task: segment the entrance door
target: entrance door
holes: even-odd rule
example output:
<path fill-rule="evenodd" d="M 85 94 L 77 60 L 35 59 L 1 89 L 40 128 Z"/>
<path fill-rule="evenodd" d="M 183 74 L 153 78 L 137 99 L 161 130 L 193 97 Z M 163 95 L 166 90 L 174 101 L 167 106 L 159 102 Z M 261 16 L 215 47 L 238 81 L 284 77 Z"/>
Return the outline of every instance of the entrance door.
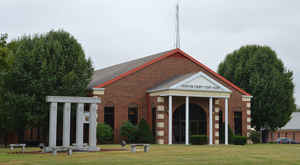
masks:
<path fill-rule="evenodd" d="M 207 126 L 206 119 L 206 112 L 199 106 L 195 104 L 189 104 L 189 135 L 199 135 L 201 134 L 206 135 L 206 130 Z M 173 117 L 174 118 L 173 123 L 173 130 L 174 134 L 173 135 L 174 143 L 180 144 L 185 142 L 185 104 L 183 104 L 175 110 Z"/>

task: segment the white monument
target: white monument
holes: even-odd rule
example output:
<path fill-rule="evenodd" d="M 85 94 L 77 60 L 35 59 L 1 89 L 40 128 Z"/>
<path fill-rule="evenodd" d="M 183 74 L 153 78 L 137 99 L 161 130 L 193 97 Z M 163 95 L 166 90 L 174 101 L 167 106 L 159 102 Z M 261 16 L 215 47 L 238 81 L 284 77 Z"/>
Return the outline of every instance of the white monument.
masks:
<path fill-rule="evenodd" d="M 63 144 L 62 148 L 74 147 L 74 149 L 78 150 L 93 151 L 97 151 L 101 149 L 96 147 L 97 141 L 96 137 L 97 117 L 97 104 L 101 102 L 99 98 L 93 97 L 78 97 L 56 96 L 47 96 L 46 99 L 47 102 L 50 102 L 49 123 L 49 144 L 45 151 L 52 151 L 56 146 L 57 118 L 57 103 L 64 103 L 63 116 Z M 71 104 L 73 103 L 77 104 L 76 115 L 76 144 L 74 145 L 70 146 L 70 135 L 71 113 Z M 89 123 L 89 143 L 86 147 L 83 143 L 83 127 L 84 123 Z M 84 112 L 84 104 L 90 104 L 89 112 Z M 88 121 L 85 120 L 88 119 Z"/>

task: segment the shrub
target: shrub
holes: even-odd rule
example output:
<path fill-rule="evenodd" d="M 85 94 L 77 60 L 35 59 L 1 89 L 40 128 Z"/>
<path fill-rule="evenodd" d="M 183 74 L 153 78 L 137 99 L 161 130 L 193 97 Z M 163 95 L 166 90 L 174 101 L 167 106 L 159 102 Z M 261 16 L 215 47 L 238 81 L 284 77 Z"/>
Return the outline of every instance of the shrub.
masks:
<path fill-rule="evenodd" d="M 143 143 L 153 143 L 153 137 L 152 132 L 147 122 L 145 122 L 147 121 L 143 119 L 139 122 L 136 134 L 136 142 Z"/>
<path fill-rule="evenodd" d="M 247 137 L 245 136 L 238 136 L 234 135 L 236 136 L 232 136 L 232 143 L 236 145 L 245 145 L 247 141 Z"/>
<path fill-rule="evenodd" d="M 127 122 L 124 122 L 120 128 L 120 135 L 123 139 L 124 140 L 128 140 L 126 141 L 130 143 L 135 142 L 136 137 L 137 127 L 133 125 L 130 121 L 125 121 Z"/>
<path fill-rule="evenodd" d="M 260 143 L 261 137 L 261 133 L 258 131 L 253 130 L 251 131 L 250 132 L 249 139 L 255 144 Z"/>
<path fill-rule="evenodd" d="M 193 135 L 190 137 L 190 141 L 192 145 L 201 145 L 208 144 L 208 139 L 206 135 Z"/>
<path fill-rule="evenodd" d="M 103 123 L 99 123 L 97 126 L 97 138 L 98 142 L 103 143 L 101 144 L 105 143 L 103 144 L 107 143 L 111 143 L 112 141 L 113 136 L 113 132 L 112 128 L 108 125 Z"/>
<path fill-rule="evenodd" d="M 221 138 L 220 143 L 223 144 L 225 143 L 225 123 L 222 123 L 221 127 L 219 128 L 221 128 L 220 131 L 220 136 Z M 233 134 L 234 135 L 232 130 L 230 126 L 228 126 L 228 143 L 230 144 L 234 143 L 232 141 Z"/>

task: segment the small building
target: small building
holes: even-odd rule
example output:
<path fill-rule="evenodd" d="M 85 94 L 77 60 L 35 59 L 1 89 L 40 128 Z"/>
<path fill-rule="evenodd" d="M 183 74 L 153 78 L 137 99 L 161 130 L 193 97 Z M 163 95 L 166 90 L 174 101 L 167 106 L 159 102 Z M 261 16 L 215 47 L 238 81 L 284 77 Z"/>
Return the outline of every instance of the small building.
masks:
<path fill-rule="evenodd" d="M 286 137 L 293 140 L 297 142 L 300 142 L 300 112 L 296 112 L 292 113 L 290 121 L 283 127 L 277 130 L 278 131 L 271 132 L 269 133 L 268 140 L 269 142 L 273 142 L 277 140 L 279 138 Z"/>
<path fill-rule="evenodd" d="M 142 119 L 146 120 L 152 129 L 157 144 L 189 143 L 188 136 L 201 134 L 209 137 L 209 144 L 220 144 L 221 136 L 220 130 L 223 124 L 226 130 L 226 122 L 235 134 L 247 136 L 251 126 L 251 112 L 250 107 L 251 95 L 212 70 L 181 50 L 175 49 L 119 64 L 102 69 L 96 70 L 89 85 L 92 95 L 101 98 L 102 103 L 98 105 L 98 122 L 108 124 L 114 129 L 114 142 L 118 143 L 121 139 L 119 134 L 121 125 L 128 120 L 135 125 Z"/>

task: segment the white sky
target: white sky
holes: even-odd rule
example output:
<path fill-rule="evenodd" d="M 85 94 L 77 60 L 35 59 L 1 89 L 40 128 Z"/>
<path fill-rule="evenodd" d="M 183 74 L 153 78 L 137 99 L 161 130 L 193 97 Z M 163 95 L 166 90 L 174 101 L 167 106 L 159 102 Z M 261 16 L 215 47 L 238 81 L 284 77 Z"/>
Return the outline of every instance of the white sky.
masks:
<path fill-rule="evenodd" d="M 46 0 L 0 0 L 0 33 L 8 33 L 10 40 L 25 34 L 43 33 L 55 29 L 63 29 L 71 33 L 82 45 L 87 56 L 91 57 L 96 69 L 138 58 L 174 48 L 175 34 L 175 6 L 176 0 Z M 286 67 L 294 72 L 294 81 L 296 86 L 295 93 L 296 98 L 300 98 L 300 87 L 296 84 L 300 84 L 300 69 L 298 52 L 300 52 L 300 13 L 300 0 L 294 0 L 181 0 L 181 19 L 181 49 L 211 68 L 216 71 L 218 65 L 225 57 L 229 53 L 247 44 L 254 44 L 267 45 L 276 51 L 280 59 L 282 59 Z M 300 99 L 296 99 L 297 104 L 300 105 Z"/>

